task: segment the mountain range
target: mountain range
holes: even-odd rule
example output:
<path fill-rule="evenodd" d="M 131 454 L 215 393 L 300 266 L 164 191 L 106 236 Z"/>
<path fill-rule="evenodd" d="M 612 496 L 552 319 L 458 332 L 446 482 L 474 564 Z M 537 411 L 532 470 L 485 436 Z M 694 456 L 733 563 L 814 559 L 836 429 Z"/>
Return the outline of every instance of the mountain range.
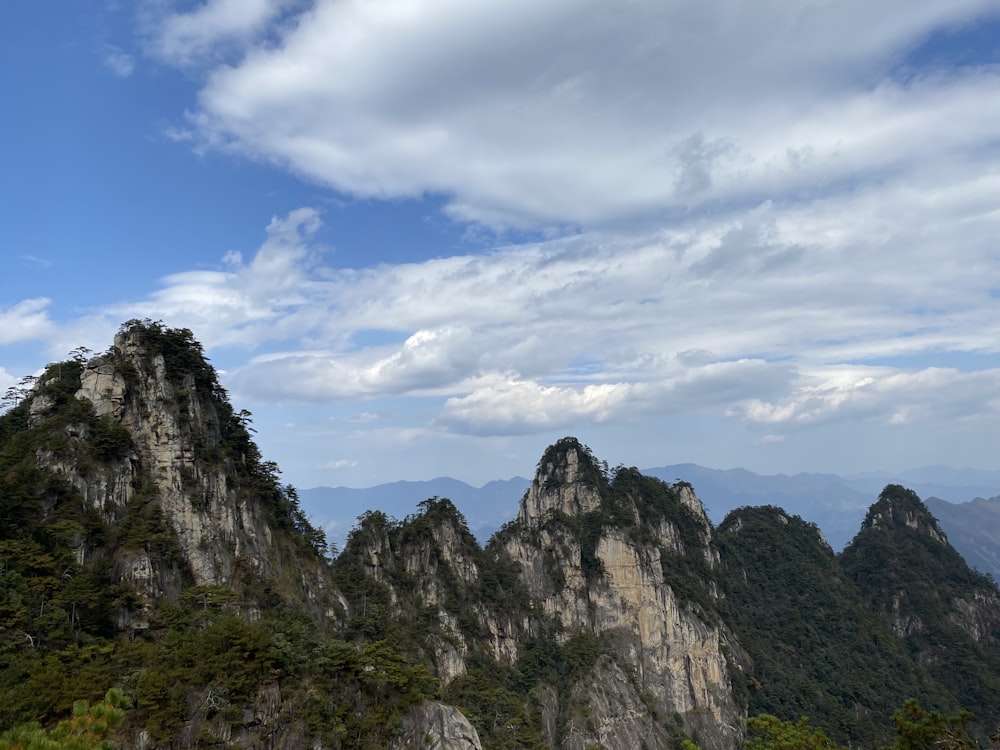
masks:
<path fill-rule="evenodd" d="M 872 499 L 888 484 L 906 485 L 925 500 L 951 541 L 973 567 L 1000 580 L 1000 471 L 925 467 L 895 474 L 885 473 L 845 476 L 813 473 L 762 475 L 743 469 L 712 469 L 689 463 L 642 469 L 643 473 L 669 482 L 686 481 L 695 486 L 711 521 L 718 525 L 730 511 L 743 506 L 775 505 L 818 525 L 832 548 L 841 550 L 857 532 Z M 448 476 L 425 481 L 407 481 L 382 484 L 367 488 L 319 487 L 299 490 L 303 508 L 317 525 L 323 526 L 332 539 L 341 544 L 359 515 L 375 507 L 399 519 L 413 512 L 419 499 L 438 497 L 451 499 L 464 515 L 473 533 L 484 545 L 493 533 L 516 514 L 519 501 L 530 485 L 530 480 L 520 476 L 505 480 L 496 480 L 478 488 Z"/>
<path fill-rule="evenodd" d="M 215 748 L 276 749 L 635 750 L 819 747 L 972 748 L 984 745 L 1000 726 L 1000 589 L 967 564 L 916 491 L 890 482 L 873 497 L 844 550 L 834 551 L 815 522 L 774 503 L 739 506 L 713 524 L 691 480 L 621 466 L 611 469 L 574 436 L 546 448 L 512 513 L 485 543 L 476 538 L 457 504 L 421 485 L 394 485 L 393 498 L 414 503 L 400 520 L 377 505 L 363 510 L 335 556 L 296 488 L 286 485 L 252 439 L 246 412 L 235 409 L 190 331 L 147 321 L 128 321 L 104 354 L 52 364 L 0 417 L 0 749 L 118 747 L 128 750 Z M 816 479 L 782 477 L 789 498 Z M 985 523 L 993 503 L 970 503 L 978 515 L 964 530 Z M 499 483 L 481 497 L 499 498 L 515 488 Z M 841 507 L 827 499 L 809 507 Z"/>

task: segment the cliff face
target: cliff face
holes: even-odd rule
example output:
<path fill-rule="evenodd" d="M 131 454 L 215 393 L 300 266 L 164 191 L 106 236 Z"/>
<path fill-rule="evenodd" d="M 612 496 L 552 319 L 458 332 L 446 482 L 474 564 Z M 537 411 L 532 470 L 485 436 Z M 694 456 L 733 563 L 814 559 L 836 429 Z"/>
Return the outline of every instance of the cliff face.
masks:
<path fill-rule="evenodd" d="M 588 452 L 575 441 L 562 441 L 547 452 L 522 503 L 517 522 L 498 537 L 505 555 L 520 567 L 522 582 L 550 617 L 558 621 L 565 639 L 578 632 L 596 635 L 606 646 L 606 653 L 593 668 L 591 678 L 577 686 L 571 701 L 584 707 L 586 723 L 571 716 L 567 748 L 596 744 L 610 748 L 635 748 L 650 735 L 651 709 L 659 716 L 679 716 L 685 730 L 707 748 L 733 747 L 742 740 L 746 710 L 734 699 L 726 653 L 732 639 L 727 629 L 711 613 L 714 588 L 710 573 L 718 558 L 712 544 L 710 526 L 699 501 L 688 486 L 671 487 L 624 469 L 609 484 Z M 641 708 L 622 712 L 621 703 Z M 618 696 L 609 701 L 609 690 Z"/>
<path fill-rule="evenodd" d="M 436 702 L 428 702 L 411 710 L 403 719 L 402 730 L 391 746 L 391 750 L 412 750 L 418 748 L 422 750 L 482 750 L 478 733 L 463 714 L 453 707 Z"/>
<path fill-rule="evenodd" d="M 115 744 L 136 749 L 214 745 L 285 748 L 372 746 L 409 746 L 423 739 L 440 748 L 479 748 L 476 731 L 458 710 L 434 701 L 439 687 L 464 676 L 469 649 L 455 597 L 480 585 L 480 550 L 449 502 L 427 508 L 423 524 L 400 537 L 385 524 L 369 523 L 363 544 L 357 544 L 359 574 L 343 577 L 349 585 L 368 579 L 388 596 L 349 602 L 336 588 L 323 533 L 311 525 L 299 507 L 294 488 L 279 484 L 277 466 L 264 460 L 250 436 L 249 412 L 236 413 L 190 331 L 137 321 L 125 326 L 105 355 L 53 364 L 0 422 L 0 641 L 0 726 L 59 715 L 59 703 L 102 695 L 112 685 L 122 686 L 134 706 Z M 425 621 L 429 611 L 435 616 L 411 662 L 396 649 L 390 623 Z M 505 620 L 481 608 L 477 615 L 498 629 Z M 437 683 L 423 664 L 428 658 L 436 664 Z M 403 578 L 415 585 L 395 590 Z"/>
<path fill-rule="evenodd" d="M 112 564 L 113 578 L 132 585 L 141 605 L 118 613 L 121 626 L 146 627 L 150 604 L 164 597 L 175 598 L 188 578 L 196 585 L 233 587 L 242 595 L 249 580 L 264 581 L 287 598 L 306 605 L 319 618 L 335 617 L 339 598 L 323 569 L 305 555 L 297 555 L 282 525 L 290 526 L 287 498 L 260 459 L 239 416 L 234 414 L 212 372 L 191 340 L 177 341 L 178 332 L 135 327 L 118 334 L 110 351 L 83 364 L 75 398 L 93 406 L 97 428 L 84 422 L 67 424 L 62 450 L 38 448 L 36 466 L 67 481 L 82 497 L 85 505 L 113 525 L 138 515 L 162 520 L 170 529 L 169 551 L 139 539 L 126 540 L 116 551 Z M 125 439 L 117 453 L 98 461 L 83 459 L 83 444 L 94 441 L 96 428 Z M 58 410 L 52 399 L 41 395 L 30 403 L 30 423 L 33 429 L 44 429 L 47 417 Z M 77 547 L 78 560 L 84 563 L 95 550 L 84 537 Z M 49 377 L 61 378 L 59 370 Z"/>
<path fill-rule="evenodd" d="M 518 710 L 509 701 L 471 718 L 489 723 L 488 742 L 504 744 L 519 732 L 522 746 L 535 742 L 575 750 L 598 745 L 605 748 L 670 747 L 685 732 L 706 748 L 735 748 L 743 740 L 746 712 L 734 693 L 727 653 L 743 653 L 715 612 L 717 550 L 702 506 L 688 485 L 669 486 L 622 468 L 610 483 L 586 448 L 570 438 L 547 451 L 516 518 L 481 551 L 450 501 L 433 499 L 420 504 L 419 512 L 399 523 L 373 512 L 362 520 L 335 566 L 350 603 L 349 627 L 367 631 L 371 637 L 412 641 L 412 649 L 429 659 L 448 696 L 462 705 L 475 705 L 484 674 L 478 664 L 493 664 L 533 696 Z M 384 608 L 388 618 L 369 623 L 371 611 Z"/>

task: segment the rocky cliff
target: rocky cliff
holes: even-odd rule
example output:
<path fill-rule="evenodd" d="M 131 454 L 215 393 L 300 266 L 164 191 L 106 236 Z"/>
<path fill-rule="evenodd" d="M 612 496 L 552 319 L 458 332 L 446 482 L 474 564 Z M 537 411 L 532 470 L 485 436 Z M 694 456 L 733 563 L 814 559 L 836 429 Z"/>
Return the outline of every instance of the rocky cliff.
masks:
<path fill-rule="evenodd" d="M 717 551 L 701 504 L 687 485 L 670 486 L 622 467 L 610 481 L 584 446 L 570 438 L 548 449 L 516 518 L 481 551 L 452 503 L 434 498 L 420 504 L 419 512 L 399 523 L 370 513 L 351 536 L 336 566 L 351 608 L 350 628 L 413 643 L 412 649 L 429 660 L 447 695 L 460 705 L 474 705 L 470 693 L 488 673 L 509 673 L 528 695 L 494 710 L 505 719 L 470 708 L 473 720 L 488 720 L 486 742 L 535 742 L 567 749 L 669 747 L 683 735 L 694 736 L 706 748 L 736 747 L 743 739 L 746 714 L 730 682 L 741 648 L 715 613 Z M 387 613 L 378 623 L 368 622 L 372 610 Z"/>
<path fill-rule="evenodd" d="M 37 468 L 66 480 L 81 496 L 85 505 L 113 526 L 142 515 L 159 519 L 171 530 L 170 551 L 150 546 L 148 539 L 124 538 L 111 563 L 113 580 L 131 584 L 137 595 L 136 606 L 119 614 L 122 625 L 147 627 L 149 606 L 164 596 L 176 599 L 187 578 L 196 585 L 234 588 L 243 606 L 256 607 L 249 584 L 264 581 L 278 594 L 307 606 L 317 618 L 334 618 L 340 599 L 321 565 L 300 552 L 299 538 L 286 532 L 295 524 L 295 508 L 271 467 L 262 461 L 247 432 L 246 416 L 236 415 L 196 343 L 184 333 L 154 325 L 134 325 L 118 333 L 109 352 L 84 362 L 78 371 L 71 367 L 50 369 L 43 378 L 41 393 L 31 400 L 29 425 L 43 432 L 50 416 L 61 422 L 65 413 L 44 387 L 59 388 L 63 379 L 79 382 L 73 398 L 91 405 L 93 416 L 61 426 L 60 440 L 41 445 L 36 452 Z M 87 456 L 90 442 L 102 436 L 109 442 L 116 435 L 122 444 L 113 455 Z M 81 563 L 100 550 L 85 536 L 78 539 L 77 556 Z"/>
<path fill-rule="evenodd" d="M 663 728 L 656 729 L 655 716 L 678 716 L 684 731 L 709 748 L 735 747 L 742 740 L 746 709 L 735 700 L 729 672 L 739 667 L 732 659 L 734 638 L 714 613 L 715 588 L 711 573 L 718 560 L 709 523 L 700 502 L 687 485 L 670 486 L 623 467 L 608 479 L 592 456 L 579 442 L 569 438 L 556 444 L 545 453 L 515 523 L 505 529 L 496 540 L 506 556 L 520 568 L 522 582 L 547 615 L 557 621 L 564 642 L 579 633 L 595 636 L 604 648 L 588 679 L 579 683 L 569 697 L 566 747 L 632 748 L 663 734 Z"/>
<path fill-rule="evenodd" d="M 133 704 L 117 742 L 125 748 L 224 746 L 289 748 L 353 746 L 352 735 L 383 745 L 404 729 L 417 735 L 440 733 L 444 747 L 466 747 L 454 739 L 476 736 L 455 710 L 440 706 L 417 710 L 433 693 L 429 676 L 388 647 L 344 642 L 339 638 L 349 605 L 335 586 L 323 534 L 301 513 L 294 488 L 280 484 L 277 466 L 264 460 L 252 439 L 248 412 L 236 412 L 190 331 L 135 320 L 124 326 L 107 353 L 50 365 L 16 407 L 0 418 L 0 505 L 0 727 L 56 716 L 77 698 L 96 699 L 113 684 L 123 688 Z M 387 700 L 382 680 L 392 678 L 411 687 Z"/>

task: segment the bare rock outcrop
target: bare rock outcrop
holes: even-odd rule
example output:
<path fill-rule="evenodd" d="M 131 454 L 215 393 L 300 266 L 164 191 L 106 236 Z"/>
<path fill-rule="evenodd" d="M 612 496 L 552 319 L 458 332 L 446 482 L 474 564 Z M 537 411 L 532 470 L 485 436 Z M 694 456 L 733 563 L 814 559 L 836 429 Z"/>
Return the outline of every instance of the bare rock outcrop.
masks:
<path fill-rule="evenodd" d="M 459 710 L 451 706 L 436 702 L 427 702 L 410 710 L 404 717 L 402 731 L 391 746 L 391 750 L 483 750 L 477 731 Z"/>
<path fill-rule="evenodd" d="M 686 590 L 694 587 L 710 602 L 715 592 L 709 574 L 719 557 L 711 542 L 711 527 L 700 502 L 688 486 L 649 485 L 658 498 L 643 498 L 644 485 L 635 483 L 631 470 L 623 470 L 621 486 L 606 480 L 592 456 L 574 441 L 564 441 L 548 451 L 521 505 L 517 523 L 503 535 L 504 553 L 520 567 L 522 581 L 547 614 L 559 621 L 566 638 L 577 631 L 597 635 L 607 648 L 588 679 L 574 689 L 573 706 L 584 707 L 585 722 L 570 710 L 568 747 L 631 748 L 633 739 L 643 736 L 648 747 L 667 747 L 666 740 L 651 729 L 651 707 L 658 716 L 679 716 L 687 734 L 696 734 L 704 748 L 731 748 L 740 744 L 745 732 L 745 710 L 733 697 L 726 652 L 733 637 L 725 627 L 689 596 L 678 595 L 671 571 L 683 576 Z M 619 663 L 630 666 L 625 680 Z"/>
<path fill-rule="evenodd" d="M 138 599 L 137 610 L 118 613 L 118 623 L 133 628 L 145 627 L 149 605 L 160 597 L 175 598 L 187 580 L 197 585 L 228 587 L 240 591 L 248 578 L 274 582 L 275 588 L 305 603 L 317 617 L 334 618 L 344 603 L 321 568 L 295 552 L 276 532 L 280 488 L 274 480 L 269 485 L 259 455 L 245 455 L 255 450 L 239 414 L 235 416 L 211 369 L 192 341 L 180 341 L 172 352 L 163 342 L 178 333 L 163 328 L 160 341 L 148 327 L 136 326 L 119 332 L 110 351 L 83 363 L 75 398 L 91 405 L 96 419 L 72 421 L 62 429 L 61 450 L 38 450 L 35 465 L 75 487 L 87 505 L 114 527 L 127 515 L 145 526 L 121 530 L 121 543 L 110 566 L 119 580 L 132 584 Z M 31 403 L 31 425 L 38 428 L 53 409 L 52 398 L 41 396 Z M 94 461 L 93 446 L 114 445 L 123 445 Z M 86 538 L 79 544 L 80 563 L 94 551 Z M 71 377 L 57 369 L 49 377 Z M 233 446 L 238 443 L 247 447 L 241 455 Z"/>

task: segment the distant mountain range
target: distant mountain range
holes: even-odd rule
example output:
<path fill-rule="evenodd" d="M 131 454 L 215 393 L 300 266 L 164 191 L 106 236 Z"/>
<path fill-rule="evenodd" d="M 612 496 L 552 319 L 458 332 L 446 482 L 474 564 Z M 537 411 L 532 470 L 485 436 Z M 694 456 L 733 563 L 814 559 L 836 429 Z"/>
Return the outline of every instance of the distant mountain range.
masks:
<path fill-rule="evenodd" d="M 950 542 L 962 555 L 970 566 L 982 573 L 990 574 L 996 580 L 1000 580 L 1000 495 L 988 499 L 980 498 L 960 504 L 952 504 L 935 497 L 926 498 L 926 504 L 931 513 L 937 517 Z"/>
<path fill-rule="evenodd" d="M 691 483 L 713 523 L 718 525 L 729 511 L 742 506 L 774 505 L 817 525 L 833 549 L 840 550 L 855 536 L 869 506 L 887 484 L 898 483 L 913 489 L 927 503 L 954 545 L 976 569 L 1000 578 L 1000 472 L 935 466 L 914 469 L 896 474 L 872 473 L 849 476 L 813 473 L 762 475 L 741 468 L 721 470 L 688 463 L 643 469 L 643 473 L 670 482 L 681 480 Z M 505 480 L 496 480 L 478 488 L 448 476 L 424 481 L 402 481 L 365 488 L 321 487 L 300 490 L 301 506 L 314 521 L 325 528 L 330 538 L 342 545 L 359 515 L 374 508 L 401 519 L 417 511 L 418 502 L 431 497 L 450 498 L 465 516 L 474 535 L 483 543 L 517 513 L 518 503 L 530 484 L 530 479 L 518 476 Z"/>
<path fill-rule="evenodd" d="M 317 525 L 324 527 L 330 539 L 341 546 L 359 516 L 367 511 L 376 509 L 401 520 L 417 511 L 417 503 L 429 498 L 449 498 L 466 517 L 470 529 L 480 542 L 487 540 L 497 529 L 516 515 L 519 502 L 531 480 L 518 476 L 507 480 L 494 480 L 478 488 L 456 479 L 445 477 L 421 481 L 399 481 L 366 488 L 320 487 L 299 490 L 300 501 L 303 509 Z"/>

